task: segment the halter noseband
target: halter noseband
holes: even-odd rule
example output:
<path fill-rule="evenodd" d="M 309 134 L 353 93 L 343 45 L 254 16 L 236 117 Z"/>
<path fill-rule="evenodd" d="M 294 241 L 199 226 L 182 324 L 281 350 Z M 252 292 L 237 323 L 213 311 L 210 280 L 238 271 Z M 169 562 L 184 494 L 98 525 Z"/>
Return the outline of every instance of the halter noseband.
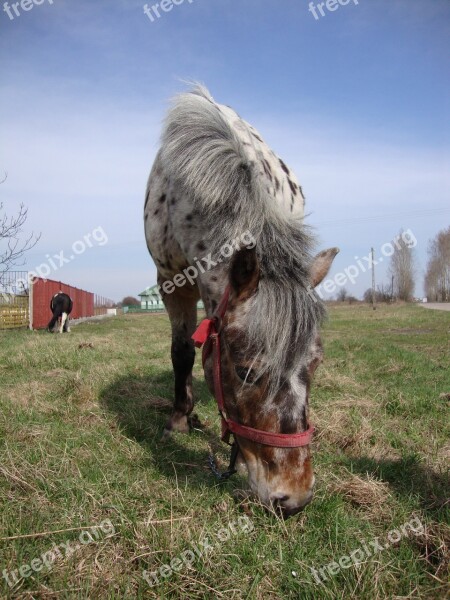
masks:
<path fill-rule="evenodd" d="M 221 418 L 222 434 L 220 439 L 230 445 L 230 435 L 234 434 L 235 440 L 232 445 L 232 457 L 228 471 L 219 478 L 225 479 L 235 472 L 234 465 L 237 457 L 238 449 L 236 438 L 238 436 L 260 444 L 282 448 L 290 448 L 306 446 L 311 442 L 314 429 L 310 424 L 305 432 L 292 434 L 273 433 L 260 430 L 243 425 L 231 419 L 226 416 L 221 373 L 220 334 L 222 330 L 222 321 L 227 309 L 230 291 L 229 285 L 227 286 L 219 304 L 211 319 L 204 319 L 199 325 L 192 337 L 196 347 L 203 346 L 202 359 L 203 365 L 212 352 L 213 356 L 213 378 L 215 395 Z M 213 467 L 214 471 L 218 474 L 217 470 Z"/>

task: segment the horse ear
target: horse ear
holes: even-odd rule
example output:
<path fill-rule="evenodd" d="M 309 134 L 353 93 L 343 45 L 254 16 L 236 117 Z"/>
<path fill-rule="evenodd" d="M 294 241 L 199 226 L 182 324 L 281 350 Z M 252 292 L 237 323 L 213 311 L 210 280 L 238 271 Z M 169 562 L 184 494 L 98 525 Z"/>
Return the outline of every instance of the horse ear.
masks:
<path fill-rule="evenodd" d="M 312 287 L 315 287 L 320 284 L 327 274 L 335 257 L 339 252 L 339 248 L 334 247 L 326 250 L 322 251 L 316 255 L 312 263 L 310 274 L 310 279 Z"/>
<path fill-rule="evenodd" d="M 260 270 L 255 248 L 250 249 L 244 248 L 235 253 L 231 263 L 229 278 L 231 287 L 237 297 L 241 299 L 245 299 L 253 294 L 256 290 L 259 282 Z"/>

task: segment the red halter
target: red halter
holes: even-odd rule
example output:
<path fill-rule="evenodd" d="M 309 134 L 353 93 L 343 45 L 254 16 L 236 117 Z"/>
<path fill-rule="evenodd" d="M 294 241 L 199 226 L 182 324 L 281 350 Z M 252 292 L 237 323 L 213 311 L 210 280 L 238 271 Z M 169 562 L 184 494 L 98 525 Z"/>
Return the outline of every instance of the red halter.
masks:
<path fill-rule="evenodd" d="M 306 431 L 302 433 L 286 434 L 261 431 L 238 423 L 226 417 L 225 410 L 221 373 L 220 336 L 222 321 L 227 308 L 230 290 L 228 285 L 219 304 L 211 319 L 204 319 L 199 325 L 192 337 L 196 347 L 200 347 L 204 344 L 202 357 L 203 365 L 211 353 L 213 353 L 213 370 L 214 390 L 222 422 L 222 441 L 229 443 L 230 433 L 258 443 L 275 447 L 289 448 L 305 446 L 311 442 L 314 429 L 310 424 Z"/>

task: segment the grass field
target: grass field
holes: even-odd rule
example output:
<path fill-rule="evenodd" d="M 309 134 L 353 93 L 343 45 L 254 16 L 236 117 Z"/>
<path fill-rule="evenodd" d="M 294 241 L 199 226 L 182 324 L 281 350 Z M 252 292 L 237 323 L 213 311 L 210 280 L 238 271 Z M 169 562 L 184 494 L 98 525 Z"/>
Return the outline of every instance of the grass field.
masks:
<path fill-rule="evenodd" d="M 236 476 L 225 484 L 216 484 L 206 462 L 211 448 L 223 467 L 228 457 L 220 441 L 216 406 L 204 383 L 198 356 L 195 368 L 196 411 L 204 427 L 163 443 L 160 438 L 172 399 L 169 322 L 165 315 L 131 315 L 73 327 L 71 334 L 60 336 L 41 332 L 13 331 L 0 333 L 0 571 L 0 598 L 160 598 L 319 599 L 444 598 L 448 577 L 449 539 L 448 516 L 449 403 L 450 383 L 449 346 L 450 314 L 413 306 L 381 307 L 375 312 L 363 305 L 332 307 L 323 334 L 326 355 L 312 391 L 312 420 L 317 429 L 313 449 L 316 478 L 316 498 L 302 513 L 286 521 L 266 512 L 246 495 L 245 476 Z M 141 573 L 156 571 L 159 583 L 150 586 Z M 415 532 L 402 526 L 415 520 Z M 344 560 L 352 553 L 354 562 Z"/>

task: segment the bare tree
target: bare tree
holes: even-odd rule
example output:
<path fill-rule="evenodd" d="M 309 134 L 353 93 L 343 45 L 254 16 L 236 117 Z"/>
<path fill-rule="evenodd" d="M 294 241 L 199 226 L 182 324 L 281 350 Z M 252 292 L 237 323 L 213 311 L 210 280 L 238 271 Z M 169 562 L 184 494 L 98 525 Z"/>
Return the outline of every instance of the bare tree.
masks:
<path fill-rule="evenodd" d="M 382 284 L 378 286 L 376 293 L 377 302 L 382 303 L 380 302 L 389 303 L 392 301 L 392 293 L 390 287 L 384 284 Z"/>
<path fill-rule="evenodd" d="M 376 303 L 390 303 L 392 300 L 392 295 L 390 290 L 388 286 L 384 284 L 380 284 L 377 288 L 375 292 L 375 299 Z M 372 302 L 372 288 L 368 288 L 363 295 L 363 301 L 369 304 L 373 303 Z"/>
<path fill-rule="evenodd" d="M 402 229 L 399 234 L 394 240 L 394 252 L 391 258 L 390 271 L 394 281 L 394 294 L 397 298 L 408 302 L 412 300 L 415 287 L 414 274 L 415 276 L 415 264 L 413 252 L 413 247 L 409 242 L 408 238 L 404 234 Z"/>
<path fill-rule="evenodd" d="M 424 283 L 425 291 L 428 300 L 446 302 L 450 301 L 450 227 L 439 232 L 434 239 L 430 241 L 428 252 L 429 258 Z"/>
<path fill-rule="evenodd" d="M 337 294 L 336 298 L 338 302 L 343 302 L 347 299 L 348 295 L 346 290 L 345 288 L 341 288 Z"/>
<path fill-rule="evenodd" d="M 367 288 L 363 295 L 363 301 L 369 304 L 372 302 L 372 290 L 371 288 Z"/>
<path fill-rule="evenodd" d="M 40 235 L 31 234 L 27 236 L 23 234 L 23 227 L 28 217 L 28 208 L 21 204 L 16 214 L 8 216 L 4 208 L 3 202 L 0 202 L 0 284 L 6 273 L 14 267 L 24 265 L 23 261 L 25 253 L 35 246 L 40 239 Z M 0 184 L 4 183 L 7 178 L 6 172 L 4 177 Z"/>
<path fill-rule="evenodd" d="M 140 306 L 141 302 L 136 298 L 132 296 L 128 296 L 124 297 L 121 303 L 122 306 Z"/>

